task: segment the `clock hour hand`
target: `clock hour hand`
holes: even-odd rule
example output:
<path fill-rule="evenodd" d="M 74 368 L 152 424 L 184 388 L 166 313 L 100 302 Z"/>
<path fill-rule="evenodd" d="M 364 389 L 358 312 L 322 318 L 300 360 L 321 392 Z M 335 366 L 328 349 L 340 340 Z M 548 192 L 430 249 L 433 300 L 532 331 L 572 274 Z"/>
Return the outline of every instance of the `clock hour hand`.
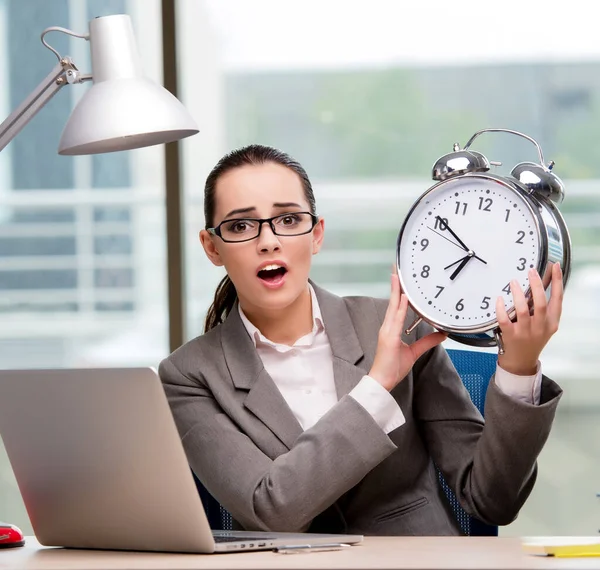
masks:
<path fill-rule="evenodd" d="M 450 277 L 450 280 L 454 280 L 464 268 L 470 260 L 473 257 L 469 255 L 463 258 L 458 266 L 455 270 Z"/>

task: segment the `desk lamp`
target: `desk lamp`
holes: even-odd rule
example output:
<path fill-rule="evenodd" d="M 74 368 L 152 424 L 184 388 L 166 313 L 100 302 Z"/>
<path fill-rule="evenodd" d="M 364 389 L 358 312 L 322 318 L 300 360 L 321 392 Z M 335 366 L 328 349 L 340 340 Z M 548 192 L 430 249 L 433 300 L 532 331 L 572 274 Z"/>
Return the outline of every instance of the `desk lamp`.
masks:
<path fill-rule="evenodd" d="M 127 150 L 171 142 L 196 134 L 198 129 L 194 121 L 178 99 L 161 86 L 143 77 L 139 55 L 136 46 L 129 15 L 113 15 L 94 19 L 89 23 L 89 34 L 78 34 L 61 27 L 48 27 L 41 35 L 42 43 L 56 55 L 59 63 L 34 90 L 0 125 L 0 152 L 62 87 L 92 80 L 94 84 L 82 97 L 72 113 L 61 135 L 58 151 L 62 155 L 84 155 Z M 63 57 L 45 41 L 45 35 L 52 30 L 90 41 L 92 74 L 82 74 L 69 56 Z M 10 546 L 22 546 L 24 542 L 21 531 L 13 525 L 0 522 L 0 548 Z"/>
<path fill-rule="evenodd" d="M 164 88 L 143 76 L 130 17 L 126 15 L 113 15 L 92 19 L 88 34 L 78 34 L 62 27 L 49 27 L 41 35 L 42 43 L 56 55 L 59 63 L 22 103 L 0 125 L 0 151 L 12 140 L 44 105 L 64 86 L 93 80 L 93 85 L 82 97 L 71 114 L 60 138 L 58 153 L 62 155 L 83 155 L 128 150 L 175 141 L 197 133 L 198 129 L 194 121 L 178 99 Z M 92 74 L 82 74 L 69 56 L 63 57 L 45 41 L 45 35 L 52 30 L 90 41 Z"/>

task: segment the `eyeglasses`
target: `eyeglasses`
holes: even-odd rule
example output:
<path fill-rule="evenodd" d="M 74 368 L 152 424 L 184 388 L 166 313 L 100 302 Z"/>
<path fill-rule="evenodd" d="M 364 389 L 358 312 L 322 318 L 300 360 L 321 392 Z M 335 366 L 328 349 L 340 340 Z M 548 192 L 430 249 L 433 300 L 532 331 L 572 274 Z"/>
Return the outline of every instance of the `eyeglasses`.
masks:
<path fill-rule="evenodd" d="M 225 242 L 240 242 L 249 241 L 258 238 L 264 223 L 268 223 L 273 233 L 279 236 L 296 236 L 310 233 L 318 221 L 318 217 L 312 213 L 306 212 L 290 212 L 266 219 L 246 218 L 227 219 L 223 221 L 217 226 L 213 228 L 207 228 L 208 232 L 219 237 Z"/>

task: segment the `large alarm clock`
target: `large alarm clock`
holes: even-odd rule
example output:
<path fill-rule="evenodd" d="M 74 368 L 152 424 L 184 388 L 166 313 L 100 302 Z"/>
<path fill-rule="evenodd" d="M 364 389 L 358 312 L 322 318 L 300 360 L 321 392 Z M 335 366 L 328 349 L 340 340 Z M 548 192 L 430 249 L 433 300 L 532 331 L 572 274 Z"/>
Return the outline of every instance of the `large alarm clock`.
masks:
<path fill-rule="evenodd" d="M 452 152 L 440 158 L 434 165 L 432 176 L 437 182 L 420 196 L 408 212 L 398 236 L 397 245 L 397 264 L 401 287 L 418 318 L 405 330 L 409 335 L 421 321 L 425 321 L 454 340 L 468 345 L 484 347 L 498 346 L 499 353 L 503 352 L 502 339 L 495 311 L 496 300 L 500 295 L 510 318 L 515 319 L 515 310 L 509 283 L 515 278 L 531 303 L 528 272 L 531 267 L 539 272 L 549 297 L 552 264 L 559 263 L 563 273 L 564 285 L 569 279 L 571 261 L 571 243 L 567 227 L 556 205 L 563 201 L 564 185 L 552 171 L 553 163 L 545 164 L 541 148 L 531 137 L 510 129 L 484 129 L 475 133 L 462 150 L 456 142 Z M 489 172 L 492 165 L 501 165 L 490 161 L 481 153 L 469 149 L 475 138 L 485 132 L 505 132 L 522 137 L 532 142 L 538 150 L 539 162 L 523 162 L 514 167 L 509 176 L 500 176 Z"/>

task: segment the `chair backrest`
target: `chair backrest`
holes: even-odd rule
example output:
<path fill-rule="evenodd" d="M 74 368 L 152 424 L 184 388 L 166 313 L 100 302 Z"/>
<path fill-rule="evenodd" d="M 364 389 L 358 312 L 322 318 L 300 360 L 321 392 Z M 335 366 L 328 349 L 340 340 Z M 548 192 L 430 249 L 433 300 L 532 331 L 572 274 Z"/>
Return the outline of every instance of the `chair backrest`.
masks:
<path fill-rule="evenodd" d="M 468 391 L 473 402 L 483 416 L 484 411 L 485 399 L 490 380 L 496 369 L 497 354 L 468 350 L 448 349 L 447 352 Z M 438 471 L 439 480 L 461 529 L 468 536 L 498 536 L 498 526 L 488 525 L 469 515 L 463 510 L 453 492 L 449 487 L 440 472 Z"/>
<path fill-rule="evenodd" d="M 448 353 L 463 382 L 467 388 L 474 403 L 483 415 L 486 391 L 491 377 L 495 371 L 497 358 L 495 354 L 473 351 L 448 349 Z M 488 525 L 470 516 L 463 510 L 452 491 L 445 482 L 442 475 L 438 472 L 440 483 L 446 494 L 454 514 L 464 534 L 472 536 L 498 536 L 498 527 Z M 218 503 L 194 475 L 195 481 L 211 527 L 215 530 L 231 530 L 233 526 L 232 515 Z"/>
<path fill-rule="evenodd" d="M 223 507 L 218 502 L 208 491 L 192 471 L 193 476 L 211 529 L 216 530 L 233 530 L 233 520 L 231 514 Z"/>

